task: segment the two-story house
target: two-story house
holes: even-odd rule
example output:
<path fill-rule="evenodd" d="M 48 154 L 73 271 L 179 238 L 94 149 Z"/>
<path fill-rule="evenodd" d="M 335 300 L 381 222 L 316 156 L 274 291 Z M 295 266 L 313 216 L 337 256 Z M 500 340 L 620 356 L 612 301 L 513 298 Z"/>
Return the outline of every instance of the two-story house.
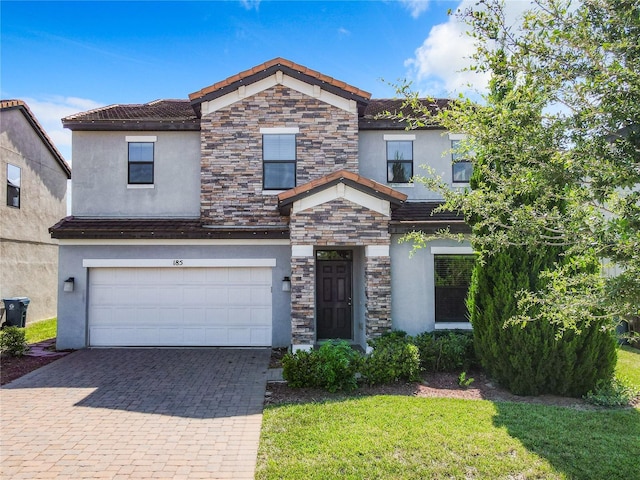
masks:
<path fill-rule="evenodd" d="M 412 333 L 466 325 L 464 297 L 471 247 L 442 239 L 410 258 L 410 245 L 397 243 L 403 233 L 417 229 L 431 231 L 448 226 L 461 232 L 466 226 L 457 215 L 430 215 L 440 199 L 421 185 L 409 182 L 424 163 L 432 166 L 455 186 L 468 184 L 468 163 L 452 161 L 450 149 L 457 137 L 437 127 L 408 132 L 402 123 L 377 118 L 380 112 L 399 107 L 400 101 L 370 99 L 369 93 L 280 57 L 189 94 L 189 100 L 160 100 L 144 104 L 110 106 L 64 118 L 63 125 L 73 131 L 74 173 L 72 215 L 50 229 L 60 243 L 58 347 L 113 346 L 290 346 L 305 350 L 325 339 L 344 338 L 366 349 L 368 340 L 394 328 Z"/>
<path fill-rule="evenodd" d="M 67 212 L 67 182 L 71 175 L 71 169 L 53 143 L 29 107 L 23 100 L 0 100 L 0 298 L 28 297 L 30 301 L 27 311 L 27 323 L 55 317 L 57 309 L 58 271 L 58 242 L 49 235 L 48 228 Z M 0 304 L 0 310 L 4 310 L 4 306 Z"/>

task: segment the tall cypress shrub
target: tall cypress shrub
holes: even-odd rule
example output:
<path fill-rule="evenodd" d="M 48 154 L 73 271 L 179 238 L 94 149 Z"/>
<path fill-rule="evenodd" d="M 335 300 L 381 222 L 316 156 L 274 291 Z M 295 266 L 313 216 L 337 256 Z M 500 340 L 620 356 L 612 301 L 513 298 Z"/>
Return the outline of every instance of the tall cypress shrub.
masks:
<path fill-rule="evenodd" d="M 535 395 L 549 393 L 572 396 L 580 396 L 593 388 L 598 379 L 612 377 L 616 356 L 614 337 L 594 324 L 584 328 L 580 334 L 569 330 L 559 337 L 553 325 L 544 319 L 529 322 L 524 325 L 504 324 L 508 319 L 517 314 L 517 292 L 521 290 L 537 290 L 541 285 L 538 273 L 562 259 L 554 248 L 541 252 L 530 252 L 520 247 L 509 247 L 503 251 L 487 257 L 483 263 L 477 262 L 473 272 L 467 303 L 474 332 L 474 343 L 477 355 L 482 365 L 489 374 L 513 393 L 521 395 Z"/>

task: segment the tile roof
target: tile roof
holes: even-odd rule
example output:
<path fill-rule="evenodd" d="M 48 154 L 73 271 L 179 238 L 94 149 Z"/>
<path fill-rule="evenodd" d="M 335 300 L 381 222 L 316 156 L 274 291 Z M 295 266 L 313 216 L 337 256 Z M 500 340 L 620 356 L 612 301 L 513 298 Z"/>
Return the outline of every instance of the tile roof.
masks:
<path fill-rule="evenodd" d="M 176 129 L 199 130 L 199 119 L 189 101 L 180 99 L 167 99 L 165 100 L 157 100 L 142 104 L 116 104 L 68 116 L 62 119 L 63 125 L 73 130 L 116 129 L 126 127 L 154 126 L 160 129 Z"/>
<path fill-rule="evenodd" d="M 224 89 L 224 93 L 234 90 L 233 88 L 242 84 L 246 85 L 261 79 L 266 75 L 272 75 L 276 70 L 281 70 L 288 74 L 307 82 L 319 84 L 345 93 L 357 100 L 366 101 L 370 99 L 371 95 L 370 93 L 328 76 L 283 58 L 279 57 L 234 75 L 189 95 L 190 100 L 194 103 L 198 103 L 206 99 L 210 96 Z"/>
<path fill-rule="evenodd" d="M 406 202 L 401 206 L 393 211 L 390 226 L 391 233 L 405 233 L 416 230 L 428 233 L 434 233 L 438 230 L 449 228 L 452 233 L 468 233 L 472 231 L 462 215 L 456 212 L 447 211 L 441 212 L 434 212 L 435 209 L 442 205 L 443 202 L 433 201 L 431 202 Z"/>
<path fill-rule="evenodd" d="M 341 182 L 374 196 L 386 199 L 396 206 L 401 204 L 407 199 L 407 195 L 367 178 L 346 170 L 339 170 L 323 177 L 311 181 L 279 194 L 278 201 L 280 211 L 288 213 L 290 206 L 294 201 Z"/>
<path fill-rule="evenodd" d="M 62 239 L 203 239 L 259 239 L 289 238 L 289 232 L 287 227 L 256 227 L 236 228 L 208 226 L 203 225 L 200 219 L 168 218 L 91 218 L 70 216 L 63 219 L 48 229 L 53 238 Z"/>
<path fill-rule="evenodd" d="M 5 110 L 17 109 L 21 111 L 34 130 L 39 136 L 43 142 L 67 176 L 67 178 L 71 178 L 71 168 L 48 135 L 44 129 L 40 124 L 33 113 L 28 106 L 23 100 L 15 99 L 9 100 L 0 100 L 0 110 L 4 111 Z"/>
<path fill-rule="evenodd" d="M 397 129 L 406 127 L 406 122 L 384 118 L 380 117 L 386 112 L 397 113 L 401 113 L 406 116 L 414 115 L 413 110 L 407 107 L 401 108 L 405 100 L 399 99 L 372 99 L 366 107 L 364 114 L 359 120 L 359 129 Z M 451 102 L 449 99 L 428 99 L 424 98 L 419 101 L 426 106 L 430 114 L 435 114 L 441 110 L 448 108 Z M 432 121 L 427 121 L 428 126 L 422 128 L 443 128 Z"/>

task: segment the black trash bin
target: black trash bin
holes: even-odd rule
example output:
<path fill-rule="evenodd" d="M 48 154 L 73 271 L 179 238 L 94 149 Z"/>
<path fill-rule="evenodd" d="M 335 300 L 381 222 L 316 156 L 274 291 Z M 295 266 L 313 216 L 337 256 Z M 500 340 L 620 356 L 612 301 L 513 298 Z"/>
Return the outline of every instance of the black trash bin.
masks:
<path fill-rule="evenodd" d="M 5 307 L 6 322 L 6 326 L 16 326 L 21 328 L 25 328 L 26 320 L 27 308 L 30 302 L 29 297 L 14 297 L 12 298 L 7 298 L 3 299 Z"/>

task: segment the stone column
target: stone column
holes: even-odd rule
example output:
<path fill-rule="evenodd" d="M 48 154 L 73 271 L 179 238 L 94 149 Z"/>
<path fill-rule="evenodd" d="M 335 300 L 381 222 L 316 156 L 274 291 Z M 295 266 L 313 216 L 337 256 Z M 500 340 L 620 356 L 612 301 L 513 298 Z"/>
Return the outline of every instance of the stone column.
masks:
<path fill-rule="evenodd" d="M 389 245 L 372 245 L 365 247 L 365 283 L 366 305 L 365 317 L 366 323 L 366 335 L 367 341 L 378 337 L 392 330 L 391 307 L 391 274 L 389 250 Z"/>
<path fill-rule="evenodd" d="M 314 315 L 315 309 L 315 261 L 313 249 L 313 245 L 292 245 L 291 272 L 291 310 L 292 350 L 311 350 L 314 345 L 316 336 Z"/>

